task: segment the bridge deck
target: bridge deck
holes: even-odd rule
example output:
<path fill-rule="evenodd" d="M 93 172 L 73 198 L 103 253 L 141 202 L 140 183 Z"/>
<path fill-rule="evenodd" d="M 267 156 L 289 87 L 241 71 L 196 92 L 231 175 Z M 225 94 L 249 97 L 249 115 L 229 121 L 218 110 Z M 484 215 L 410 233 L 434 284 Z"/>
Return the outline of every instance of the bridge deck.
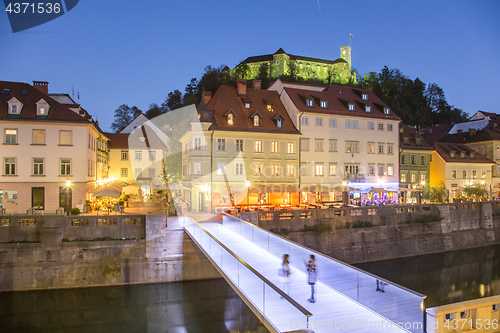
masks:
<path fill-rule="evenodd" d="M 319 266 L 318 282 L 316 286 L 316 303 L 308 303 L 311 291 L 310 287 L 306 282 L 306 278 L 303 260 L 307 260 L 309 258 L 296 258 L 290 257 L 290 263 L 292 273 L 289 285 L 289 296 L 313 314 L 310 320 L 311 329 L 317 332 L 331 332 L 339 330 L 347 332 L 372 332 L 377 331 L 404 332 L 408 331 L 396 327 L 385 318 L 343 295 L 321 281 L 328 280 L 327 274 L 321 272 L 321 267 Z M 273 283 L 281 288 L 283 285 L 278 276 L 278 270 L 281 266 L 281 259 L 271 254 L 265 250 L 218 223 L 201 223 L 203 227 L 244 261 Z M 266 316 L 282 332 L 290 331 L 300 328 L 299 325 L 305 325 L 305 317 L 294 314 L 283 313 L 283 302 L 277 294 L 273 299 L 269 300 L 266 295 Z M 256 303 L 262 299 L 262 283 L 254 279 L 248 279 L 244 286 L 244 292 L 249 300 Z M 376 297 L 382 297 L 386 295 L 376 291 L 376 285 L 360 289 L 359 293 L 369 293 Z M 225 273 L 232 279 L 238 275 L 237 269 L 226 268 Z M 388 298 L 387 306 L 394 303 Z M 345 281 L 345 283 L 352 283 L 352 281 Z"/>

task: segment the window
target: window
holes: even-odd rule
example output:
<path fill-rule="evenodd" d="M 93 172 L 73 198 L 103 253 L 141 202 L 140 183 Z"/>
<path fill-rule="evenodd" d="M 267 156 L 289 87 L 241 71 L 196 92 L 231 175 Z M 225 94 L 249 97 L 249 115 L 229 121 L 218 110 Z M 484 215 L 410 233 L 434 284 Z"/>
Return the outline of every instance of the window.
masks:
<path fill-rule="evenodd" d="M 230 113 L 228 116 L 228 125 L 234 125 L 233 118 L 233 114 Z"/>
<path fill-rule="evenodd" d="M 355 111 L 355 105 L 350 103 L 348 105 L 348 110 L 351 111 Z"/>
<path fill-rule="evenodd" d="M 8 113 L 11 114 L 18 114 L 21 112 L 23 105 L 23 104 L 19 102 L 16 98 L 13 98 L 8 101 Z"/>
<path fill-rule="evenodd" d="M 217 163 L 217 175 L 223 175 L 227 174 L 225 172 L 225 163 Z"/>
<path fill-rule="evenodd" d="M 368 100 L 368 94 L 363 93 L 362 95 L 362 99 L 364 100 Z"/>
<path fill-rule="evenodd" d="M 451 151 L 453 152 L 450 152 L 450 156 L 451 158 L 455 158 L 455 152 Z"/>
<path fill-rule="evenodd" d="M 33 130 L 33 144 L 45 144 L 45 130 Z"/>
<path fill-rule="evenodd" d="M 295 165 L 293 164 L 287 164 L 287 176 L 290 177 L 294 177 L 295 175 Z"/>
<path fill-rule="evenodd" d="M 403 140 L 403 144 L 406 146 L 410 145 L 409 144 L 409 138 L 408 137 L 404 137 Z"/>
<path fill-rule="evenodd" d="M 316 162 L 315 165 L 315 176 L 322 176 L 324 175 L 323 168 L 323 163 L 321 162 Z"/>
<path fill-rule="evenodd" d="M 472 173 L 472 177 L 473 179 L 477 179 L 477 170 L 473 170 Z"/>
<path fill-rule="evenodd" d="M 4 158 L 4 175 L 16 175 L 16 158 Z"/>
<path fill-rule="evenodd" d="M 405 154 L 403 155 L 401 155 L 401 164 L 407 164 L 407 155 Z"/>
<path fill-rule="evenodd" d="M 282 119 L 281 118 L 277 118 L 277 126 L 278 128 L 282 128 Z"/>
<path fill-rule="evenodd" d="M 238 151 L 243 151 L 243 140 L 239 139 L 236 140 L 235 150 Z"/>
<path fill-rule="evenodd" d="M 346 128 L 352 128 L 356 129 L 360 126 L 359 125 L 358 121 L 354 121 L 346 120 Z"/>
<path fill-rule="evenodd" d="M 235 163 L 235 174 L 238 175 L 243 175 L 243 163 Z"/>
<path fill-rule="evenodd" d="M 310 107 L 314 107 L 314 101 L 311 99 L 306 99 L 306 106 Z"/>
<path fill-rule="evenodd" d="M 460 156 L 463 160 L 465 157 L 465 152 L 460 152 Z"/>
<path fill-rule="evenodd" d="M 156 151 L 149 151 L 149 161 L 156 161 Z"/>
<path fill-rule="evenodd" d="M 217 138 L 217 151 L 224 151 L 226 150 L 225 139 L 223 139 L 219 138 L 218 140 Z"/>
<path fill-rule="evenodd" d="M 384 164 L 379 164 L 378 167 L 378 174 L 379 176 L 383 176 L 384 174 Z"/>
<path fill-rule="evenodd" d="M 253 118 L 254 126 L 256 127 L 260 126 L 260 119 L 258 115 L 255 115 Z"/>
<path fill-rule="evenodd" d="M 307 138 L 302 138 L 300 139 L 301 151 L 309 151 L 309 140 L 311 139 Z"/>
<path fill-rule="evenodd" d="M 40 116 L 45 116 L 48 114 L 49 110 L 50 107 L 48 103 L 42 99 L 36 103 L 37 105 L 37 115 Z"/>
<path fill-rule="evenodd" d="M 337 174 L 337 163 L 329 163 L 329 176 L 336 176 Z"/>
<path fill-rule="evenodd" d="M 269 112 L 273 112 L 274 111 L 272 105 L 270 104 L 265 105 L 267 106 L 267 109 Z"/>
<path fill-rule="evenodd" d="M 245 104 L 245 108 L 249 109 L 250 107 L 251 109 L 251 103 L 247 102 Z"/>
<path fill-rule="evenodd" d="M 375 176 L 375 165 L 373 164 L 369 164 L 368 167 L 368 175 L 371 176 Z"/>
<path fill-rule="evenodd" d="M 389 164 L 387 166 L 387 175 L 390 176 L 394 176 L 394 166 Z"/>
<path fill-rule="evenodd" d="M 359 142 L 355 141 L 346 141 L 346 152 L 349 153 L 357 153 L 359 152 L 358 147 L 359 149 Z"/>
<path fill-rule="evenodd" d="M 323 108 L 327 108 L 327 101 L 322 101 L 324 100 L 320 101 L 320 107 Z"/>
<path fill-rule="evenodd" d="M 354 129 L 358 129 L 359 128 L 359 124 L 358 121 L 352 121 L 352 124 Z"/>
<path fill-rule="evenodd" d="M 12 104 L 11 107 L 10 113 L 12 114 L 16 114 L 18 113 L 17 108 L 18 107 L 17 104 Z"/>
<path fill-rule="evenodd" d="M 72 145 L 72 131 L 68 131 L 62 130 L 60 132 L 60 145 Z"/>
<path fill-rule="evenodd" d="M 322 118 L 316 118 L 316 126 L 322 126 Z"/>
<path fill-rule="evenodd" d="M 387 127 L 387 131 L 391 131 L 392 133 L 393 129 L 393 124 L 388 124 Z"/>
<path fill-rule="evenodd" d="M 371 113 L 371 106 L 365 106 L 365 112 L 370 113 Z"/>
<path fill-rule="evenodd" d="M 467 179 L 467 170 L 463 170 L 463 179 Z"/>
<path fill-rule="evenodd" d="M 300 175 L 308 177 L 309 175 L 309 163 L 307 162 L 301 162 L 300 165 Z"/>
<path fill-rule="evenodd" d="M 127 178 L 128 176 L 128 168 L 121 168 L 120 174 L 122 178 Z"/>
<path fill-rule="evenodd" d="M 389 115 L 390 113 L 390 109 L 388 108 L 384 108 L 384 114 Z"/>
<path fill-rule="evenodd" d="M 123 161 L 128 160 L 128 151 L 121 151 L 121 160 Z"/>
<path fill-rule="evenodd" d="M 140 168 L 135 168 L 134 171 L 134 177 L 136 178 L 141 177 L 142 173 L 142 169 Z M 183 173 L 186 174 L 187 174 L 187 171 L 184 167 L 183 169 Z"/>
<path fill-rule="evenodd" d="M 387 144 L 387 154 L 392 155 L 394 154 L 394 149 L 393 144 Z"/>
<path fill-rule="evenodd" d="M 421 174 L 421 182 L 425 183 L 426 179 L 426 174 Z"/>
<path fill-rule="evenodd" d="M 452 170 L 452 179 L 456 179 L 457 177 L 457 171 L 456 170 Z"/>
<path fill-rule="evenodd" d="M 415 142 L 416 140 L 416 145 L 419 146 L 423 145 L 421 143 L 421 138 L 416 138 Z"/>
<path fill-rule="evenodd" d="M 194 138 L 194 150 L 201 150 L 201 138 Z"/>
<path fill-rule="evenodd" d="M 378 123 L 378 129 L 379 131 L 383 131 L 384 129 L 384 124 L 382 123 Z"/>
<path fill-rule="evenodd" d="M 8 144 L 17 144 L 17 129 L 6 129 L 5 132 L 5 143 Z"/>
<path fill-rule="evenodd" d="M 263 168 L 262 163 L 253 163 L 254 167 L 254 175 L 257 176 L 261 176 L 262 174 Z"/>
<path fill-rule="evenodd" d="M 329 123 L 330 123 L 330 127 L 334 127 L 338 126 L 336 124 L 336 119 L 334 118 L 330 118 Z"/>
<path fill-rule="evenodd" d="M 475 153 L 474 152 L 470 152 L 470 158 L 473 159 L 475 158 Z"/>
<path fill-rule="evenodd" d="M 345 174 L 356 175 L 360 174 L 359 173 L 359 165 L 351 164 L 346 164 L 345 167 Z"/>
<path fill-rule="evenodd" d="M 292 142 L 288 142 L 287 145 L 287 154 L 295 154 L 295 144 Z"/>
<path fill-rule="evenodd" d="M 423 165 L 426 165 L 426 156 L 420 156 L 421 163 L 419 164 Z"/>
<path fill-rule="evenodd" d="M 417 174 L 412 173 L 411 176 L 411 182 L 414 183 L 415 183 L 417 178 L 416 175 Z"/>
<path fill-rule="evenodd" d="M 335 139 L 329 139 L 329 151 L 332 152 L 337 152 L 337 140 Z"/>
<path fill-rule="evenodd" d="M 281 166 L 278 164 L 271 164 L 271 175 L 274 176 L 281 176 Z"/>
<path fill-rule="evenodd" d="M 201 162 L 194 162 L 193 165 L 193 174 L 200 175 L 201 173 Z"/>
<path fill-rule="evenodd" d="M 406 182 L 406 173 L 401 173 L 400 176 L 400 182 L 402 183 Z"/>
<path fill-rule="evenodd" d="M 411 165 L 416 165 L 417 157 L 416 155 L 411 155 Z"/>
<path fill-rule="evenodd" d="M 308 125 L 308 117 L 302 117 L 302 122 L 301 120 L 302 125 Z"/>
<path fill-rule="evenodd" d="M 368 142 L 368 153 L 371 154 L 375 154 L 375 143 L 373 142 Z"/>
<path fill-rule="evenodd" d="M 323 151 L 323 145 L 324 139 L 315 139 L 315 151 Z"/>
<path fill-rule="evenodd" d="M 69 159 L 60 159 L 60 175 L 71 175 L 71 160 Z"/>
<path fill-rule="evenodd" d="M 374 130 L 374 123 L 372 122 L 368 122 L 368 130 Z"/>
<path fill-rule="evenodd" d="M 256 140 L 254 144 L 255 150 L 255 152 L 263 152 L 262 141 L 260 140 Z"/>
<path fill-rule="evenodd" d="M 278 153 L 279 151 L 279 142 L 275 141 L 272 141 L 271 144 L 271 153 Z"/>
<path fill-rule="evenodd" d="M 135 160 L 138 161 L 142 161 L 142 151 L 135 151 Z"/>
<path fill-rule="evenodd" d="M 154 168 L 148 168 L 148 177 L 152 178 L 156 177 L 156 169 Z"/>
<path fill-rule="evenodd" d="M 378 154 L 384 154 L 384 143 L 378 143 Z"/>
<path fill-rule="evenodd" d="M 44 159 L 42 158 L 33 158 L 33 175 L 44 175 Z"/>

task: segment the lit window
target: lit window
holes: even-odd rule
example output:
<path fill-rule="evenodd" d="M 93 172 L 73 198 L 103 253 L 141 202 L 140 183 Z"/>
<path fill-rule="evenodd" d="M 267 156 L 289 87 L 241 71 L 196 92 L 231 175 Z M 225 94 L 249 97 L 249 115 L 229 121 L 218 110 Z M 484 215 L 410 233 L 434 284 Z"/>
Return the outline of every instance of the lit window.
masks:
<path fill-rule="evenodd" d="M 472 174 L 472 178 L 475 179 L 477 179 L 477 170 L 473 170 Z"/>
<path fill-rule="evenodd" d="M 405 154 L 403 155 L 401 155 L 401 164 L 407 164 L 407 155 Z"/>
<path fill-rule="evenodd" d="M 5 132 L 5 143 L 8 144 L 17 144 L 17 129 L 6 129 Z"/>
<path fill-rule="evenodd" d="M 452 170 L 452 179 L 456 179 L 457 177 L 457 171 L 456 170 Z"/>
<path fill-rule="evenodd" d="M 45 130 L 33 130 L 33 144 L 45 144 Z"/>
<path fill-rule="evenodd" d="M 279 142 L 275 141 L 272 141 L 271 144 L 271 153 L 278 153 L 279 151 Z"/>
<path fill-rule="evenodd" d="M 274 176 L 281 176 L 281 166 L 278 164 L 271 164 L 271 175 Z"/>
<path fill-rule="evenodd" d="M 267 104 L 267 109 L 269 112 L 273 112 L 274 111 L 272 105 L 271 104 Z"/>
<path fill-rule="evenodd" d="M 412 173 L 411 176 L 411 183 L 415 183 L 417 179 L 417 178 L 416 174 Z"/>
<path fill-rule="evenodd" d="M 60 159 L 60 175 L 71 175 L 71 160 L 69 159 Z"/>
<path fill-rule="evenodd" d="M 314 101 L 311 99 L 306 99 L 306 106 L 310 107 L 314 107 Z"/>
<path fill-rule="evenodd" d="M 346 152 L 349 153 L 357 153 L 359 152 L 358 147 L 359 149 L 359 142 L 355 141 L 346 141 Z"/>
<path fill-rule="evenodd" d="M 324 175 L 323 168 L 323 163 L 321 162 L 317 162 L 319 163 L 315 163 L 315 175 L 318 176 L 322 176 Z"/>
<path fill-rule="evenodd" d="M 389 176 L 393 176 L 394 174 L 394 166 L 392 165 L 387 165 L 387 175 Z"/>
<path fill-rule="evenodd" d="M 371 113 L 371 106 L 365 106 L 365 110 L 367 113 Z"/>
<path fill-rule="evenodd" d="M 16 158 L 4 158 L 4 175 L 16 175 Z"/>
<path fill-rule="evenodd" d="M 251 109 L 251 103 L 247 103 L 249 102 L 245 103 L 245 108 L 249 109 L 250 107 Z"/>
<path fill-rule="evenodd" d="M 33 158 L 33 175 L 44 175 L 44 159 L 42 158 Z"/>
<path fill-rule="evenodd" d="M 42 99 L 36 103 L 37 105 L 37 115 L 41 116 L 45 116 L 48 114 L 50 106 L 49 105 L 45 100 Z"/>
<path fill-rule="evenodd" d="M 225 163 L 217 163 L 217 174 L 220 175 L 224 175 L 226 174 L 225 169 Z"/>
<path fill-rule="evenodd" d="M 253 163 L 254 169 L 253 167 L 254 171 L 254 175 L 256 176 L 258 176 L 262 175 L 262 169 L 263 171 L 262 163 Z"/>
<path fill-rule="evenodd" d="M 406 173 L 401 173 L 400 178 L 400 182 L 405 183 L 406 181 Z"/>
<path fill-rule="evenodd" d="M 256 127 L 260 126 L 260 120 L 258 115 L 255 115 L 254 118 L 254 126 Z"/>
<path fill-rule="evenodd" d="M 327 108 L 327 101 L 320 101 L 320 107 L 323 108 Z"/>
<path fill-rule="evenodd" d="M 294 177 L 295 175 L 295 165 L 293 164 L 287 164 L 287 176 L 290 177 Z"/>
<path fill-rule="evenodd" d="M 233 114 L 229 114 L 228 117 L 228 125 L 234 125 L 233 118 Z"/>
<path fill-rule="evenodd" d="M 295 154 L 295 144 L 292 142 L 288 142 L 287 145 L 287 153 L 290 154 Z"/>
<path fill-rule="evenodd" d="M 337 163 L 329 163 L 329 176 L 336 176 L 337 174 Z"/>
<path fill-rule="evenodd" d="M 421 165 L 426 165 L 426 156 L 422 156 L 420 157 L 421 161 Z"/>
<path fill-rule="evenodd" d="M 410 162 L 411 160 L 411 165 L 415 165 L 417 164 L 417 160 L 416 155 L 411 155 L 410 159 L 411 158 Z"/>
<path fill-rule="evenodd" d="M 368 145 L 368 153 L 370 154 L 374 154 L 375 152 L 375 143 L 371 142 L 369 142 Z"/>
<path fill-rule="evenodd" d="M 65 131 L 61 130 L 60 133 L 60 145 L 71 145 L 72 143 L 72 132 L 70 131 Z"/>
<path fill-rule="evenodd" d="M 355 111 L 355 105 L 354 104 L 350 104 L 349 102 L 348 106 L 348 110 L 351 111 Z"/>
<path fill-rule="evenodd" d="M 263 151 L 262 142 L 261 140 L 256 140 L 255 143 L 255 152 L 261 152 Z"/>

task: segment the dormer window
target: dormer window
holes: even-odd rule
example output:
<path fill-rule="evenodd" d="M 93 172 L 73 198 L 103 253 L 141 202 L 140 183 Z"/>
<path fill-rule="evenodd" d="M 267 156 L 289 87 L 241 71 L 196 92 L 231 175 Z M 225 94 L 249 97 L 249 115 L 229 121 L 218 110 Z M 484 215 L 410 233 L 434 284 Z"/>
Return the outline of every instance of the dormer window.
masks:
<path fill-rule="evenodd" d="M 455 152 L 451 151 L 453 152 L 450 152 L 450 156 L 451 158 L 455 158 Z"/>
<path fill-rule="evenodd" d="M 36 103 L 37 105 L 37 115 L 40 116 L 47 116 L 49 111 L 50 106 L 49 105 L 45 100 L 42 99 Z"/>
<path fill-rule="evenodd" d="M 473 159 L 475 158 L 475 153 L 473 152 L 470 153 L 470 158 Z"/>
<path fill-rule="evenodd" d="M 406 146 L 410 145 L 409 144 L 409 138 L 408 137 L 404 137 L 403 140 L 403 144 Z"/>
<path fill-rule="evenodd" d="M 367 113 L 371 113 L 371 106 L 365 106 L 365 110 Z"/>
<path fill-rule="evenodd" d="M 273 104 L 267 104 L 267 109 L 269 112 L 273 112 L 274 111 L 272 105 Z"/>
<path fill-rule="evenodd" d="M 320 107 L 323 108 L 327 108 L 327 101 L 322 101 L 324 100 L 320 101 Z"/>
<path fill-rule="evenodd" d="M 460 155 L 460 156 L 463 160 L 465 157 L 465 152 L 461 152 Z"/>
<path fill-rule="evenodd" d="M 233 116 L 234 115 L 230 113 L 228 116 L 228 120 L 227 121 L 228 125 L 234 125 Z"/>
<path fill-rule="evenodd" d="M 351 111 L 355 111 L 355 105 L 354 104 L 350 104 L 349 102 L 348 106 L 348 110 Z"/>
<path fill-rule="evenodd" d="M 421 146 L 421 139 L 420 138 L 416 138 L 416 144 L 417 146 Z"/>
<path fill-rule="evenodd" d="M 388 108 L 384 108 L 384 114 L 386 115 L 390 115 L 390 109 Z"/>
<path fill-rule="evenodd" d="M 362 95 L 362 99 L 364 100 L 368 100 L 368 94 L 363 93 Z"/>
<path fill-rule="evenodd" d="M 310 107 L 314 107 L 314 101 L 311 99 L 306 99 L 306 106 Z"/>
<path fill-rule="evenodd" d="M 278 128 L 282 128 L 282 120 L 283 119 L 279 118 L 277 120 L 277 126 Z"/>
<path fill-rule="evenodd" d="M 245 104 L 245 108 L 249 109 L 250 107 L 251 109 L 251 103 L 247 102 Z"/>
<path fill-rule="evenodd" d="M 13 97 L 13 98 L 8 101 L 8 113 L 11 114 L 20 114 L 21 111 L 23 107 L 23 104 Z"/>
<path fill-rule="evenodd" d="M 254 126 L 256 127 L 260 126 L 260 119 L 258 115 L 255 115 L 253 118 Z"/>

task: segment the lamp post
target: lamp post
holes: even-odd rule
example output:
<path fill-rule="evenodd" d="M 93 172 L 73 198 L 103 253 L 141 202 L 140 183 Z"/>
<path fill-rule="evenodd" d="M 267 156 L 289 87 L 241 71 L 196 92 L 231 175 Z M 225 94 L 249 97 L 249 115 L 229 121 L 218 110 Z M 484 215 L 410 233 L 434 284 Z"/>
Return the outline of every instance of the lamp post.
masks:
<path fill-rule="evenodd" d="M 347 205 L 347 181 L 343 180 L 345 181 L 342 181 L 342 191 L 343 207 L 346 207 Z"/>
<path fill-rule="evenodd" d="M 249 211 L 249 191 L 250 183 L 249 179 L 246 180 L 247 194 L 247 211 Z"/>

